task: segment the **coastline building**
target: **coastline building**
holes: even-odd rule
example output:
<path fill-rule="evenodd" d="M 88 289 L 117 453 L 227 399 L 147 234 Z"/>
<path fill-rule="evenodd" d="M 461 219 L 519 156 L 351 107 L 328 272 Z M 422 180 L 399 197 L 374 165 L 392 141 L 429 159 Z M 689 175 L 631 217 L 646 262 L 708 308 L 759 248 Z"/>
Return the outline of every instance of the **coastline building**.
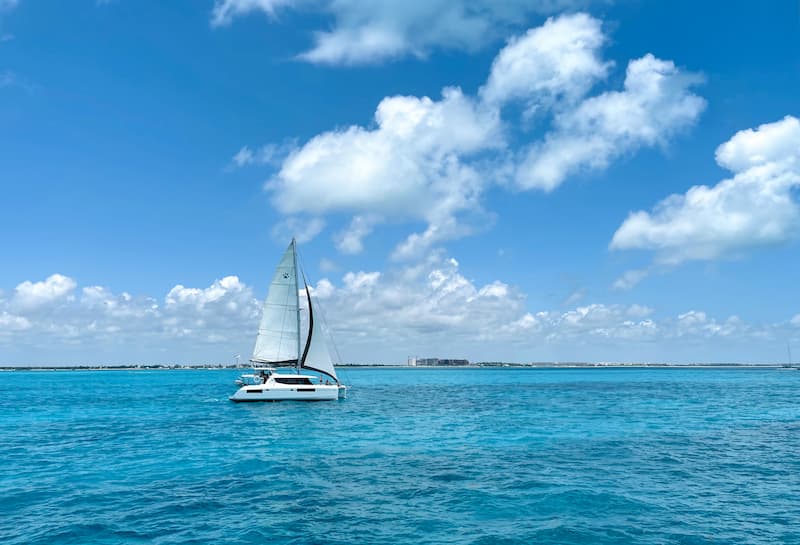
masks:
<path fill-rule="evenodd" d="M 415 364 L 422 366 L 467 366 L 471 363 L 466 359 L 457 359 L 447 358 L 443 359 L 437 358 L 420 358 L 415 360 Z"/>
<path fill-rule="evenodd" d="M 409 357 L 408 360 L 407 364 L 408 366 L 413 367 L 417 366 L 417 358 L 413 357 Z"/>

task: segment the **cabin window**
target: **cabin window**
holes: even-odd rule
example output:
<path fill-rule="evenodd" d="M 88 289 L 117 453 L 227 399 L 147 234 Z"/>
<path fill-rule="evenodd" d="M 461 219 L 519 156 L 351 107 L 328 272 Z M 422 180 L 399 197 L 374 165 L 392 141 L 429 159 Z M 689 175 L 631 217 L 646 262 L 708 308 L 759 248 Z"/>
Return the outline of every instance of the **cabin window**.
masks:
<path fill-rule="evenodd" d="M 254 394 L 258 394 L 263 392 L 263 390 L 259 390 L 251 389 L 250 390 L 246 390 L 247 393 Z"/>
<path fill-rule="evenodd" d="M 314 392 L 315 390 L 315 388 L 297 388 L 297 391 L 300 392 Z"/>
<path fill-rule="evenodd" d="M 301 384 L 308 385 L 312 384 L 310 379 L 303 377 L 283 377 L 277 378 L 277 376 L 274 380 L 279 383 L 286 384 Z"/>

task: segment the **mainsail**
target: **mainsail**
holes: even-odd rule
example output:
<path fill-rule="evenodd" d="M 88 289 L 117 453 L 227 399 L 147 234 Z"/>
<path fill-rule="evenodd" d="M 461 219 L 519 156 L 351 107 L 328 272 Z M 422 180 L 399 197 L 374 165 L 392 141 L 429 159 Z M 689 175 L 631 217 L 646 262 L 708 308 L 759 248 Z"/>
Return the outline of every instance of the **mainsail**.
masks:
<path fill-rule="evenodd" d="M 278 264 L 263 305 L 262 314 L 252 359 L 253 361 L 265 363 L 289 363 L 296 364 L 299 356 L 298 290 L 296 266 L 295 241 L 292 241 Z"/>

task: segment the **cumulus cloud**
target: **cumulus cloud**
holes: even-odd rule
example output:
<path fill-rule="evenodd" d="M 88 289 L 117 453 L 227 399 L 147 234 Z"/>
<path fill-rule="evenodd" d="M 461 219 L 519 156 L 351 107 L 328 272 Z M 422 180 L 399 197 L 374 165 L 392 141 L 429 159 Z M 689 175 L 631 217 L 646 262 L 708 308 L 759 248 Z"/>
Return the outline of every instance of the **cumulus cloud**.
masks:
<path fill-rule="evenodd" d="M 216 343 L 230 341 L 249 342 L 260 307 L 251 288 L 245 285 L 235 276 L 224 277 L 205 288 L 192 288 L 177 284 L 162 298 L 132 295 L 126 292 L 115 293 L 103 286 L 84 286 L 78 292 L 76 280 L 60 274 L 55 274 L 42 281 L 26 281 L 19 284 L 8 300 L 0 299 L 0 345 L 39 350 L 77 345 L 120 350 L 115 359 L 123 361 L 128 351 L 124 347 L 139 347 L 169 345 L 176 339 L 183 338 L 192 343 Z M 154 352 L 161 352 L 161 348 L 153 348 Z"/>
<path fill-rule="evenodd" d="M 355 215 L 346 229 L 340 232 L 335 236 L 336 246 L 341 253 L 348 254 L 357 254 L 363 252 L 363 238 L 371 233 L 376 223 L 380 222 L 380 217 L 372 214 Z"/>
<path fill-rule="evenodd" d="M 253 328 L 242 327 L 248 322 L 257 319 L 259 306 L 250 287 L 243 284 L 237 276 L 228 276 L 214 282 L 208 288 L 188 288 L 178 284 L 168 292 L 160 309 L 161 326 L 166 334 L 178 337 L 189 337 L 208 342 L 220 342 L 242 337 L 245 331 L 252 332 Z"/>
<path fill-rule="evenodd" d="M 572 103 L 586 94 L 597 81 L 605 78 L 612 63 L 604 61 L 599 57 L 599 50 L 606 40 L 601 28 L 601 22 L 583 12 L 574 15 L 548 19 L 543 26 L 531 29 L 521 36 L 512 38 L 494 59 L 488 80 L 479 93 L 486 102 L 501 105 L 513 100 L 522 101 L 530 114 L 543 107 L 550 107 L 558 101 Z"/>
<path fill-rule="evenodd" d="M 425 236 L 425 246 L 452 234 L 456 223 L 454 216 L 464 210 L 478 208 L 478 200 L 485 182 L 476 165 L 471 162 L 480 152 L 501 147 L 503 141 L 498 114 L 455 88 L 446 88 L 440 100 L 402 96 L 386 98 L 379 105 L 375 114 L 376 127 L 372 129 L 355 126 L 318 135 L 288 157 L 267 185 L 277 208 L 284 213 L 306 212 L 316 214 L 335 211 L 354 212 L 356 216 L 348 229 L 338 237 L 339 248 L 355 254 L 361 249 L 361 241 L 380 217 L 423 220 L 432 226 Z"/>
<path fill-rule="evenodd" d="M 313 138 L 286 159 L 267 188 L 273 192 L 275 205 L 284 213 L 342 211 L 369 209 L 387 216 L 412 213 L 423 219 L 436 204 L 438 197 L 448 197 L 452 185 L 460 185 L 461 178 L 469 177 L 469 167 L 460 161 L 460 157 L 497 145 L 502 141 L 498 116 L 455 88 L 446 88 L 440 101 L 425 97 L 399 96 L 382 99 L 375 113 L 375 129 L 356 126 L 323 133 Z"/>
<path fill-rule="evenodd" d="M 58 302 L 71 298 L 73 292 L 76 286 L 75 280 L 60 274 L 53 274 L 46 279 L 38 282 L 25 281 L 16 286 L 11 302 L 11 307 L 26 310 L 33 310 Z"/>
<path fill-rule="evenodd" d="M 308 62 L 326 64 L 366 64 L 409 56 L 423 57 L 435 49 L 463 50 L 474 51 L 518 26 L 531 14 L 553 13 L 589 4 L 589 0 L 516 0 L 501 2 L 485 0 L 383 0 L 366 2 L 355 0 L 216 0 L 212 11 L 211 26 L 227 26 L 237 17 L 260 12 L 275 20 L 279 11 L 290 9 L 319 12 L 332 18 L 334 23 L 326 25 L 325 30 L 314 31 L 314 46 L 297 57 Z"/>
<path fill-rule="evenodd" d="M 752 248 L 780 243 L 797 238 L 800 233 L 800 210 L 795 193 L 800 183 L 800 119 L 788 116 L 782 120 L 739 132 L 717 149 L 716 156 L 719 165 L 732 171 L 735 175 L 712 186 L 700 185 L 692 187 L 684 194 L 671 195 L 656 205 L 651 212 L 641 211 L 631 213 L 614 234 L 610 246 L 614 249 L 642 249 L 656 251 L 656 262 L 673 265 L 689 260 L 709 260 L 724 257 L 735 257 Z"/>
<path fill-rule="evenodd" d="M 395 259 L 420 258 L 439 243 L 469 234 L 492 223 L 492 215 L 482 208 L 482 196 L 492 184 L 550 191 L 578 170 L 606 168 L 612 160 L 644 146 L 663 145 L 675 133 L 693 123 L 706 102 L 688 90 L 699 78 L 679 70 L 671 61 L 662 61 L 650 55 L 630 62 L 623 91 L 609 91 L 586 97 L 593 86 L 605 78 L 612 64 L 601 59 L 600 50 L 606 40 L 599 21 L 584 13 L 559 16 L 511 41 L 497 55 L 485 86 L 473 97 L 454 86 L 443 89 L 441 97 L 387 96 L 376 106 L 374 125 L 345 127 L 325 132 L 292 149 L 266 185 L 276 208 L 284 214 L 308 214 L 319 216 L 334 212 L 352 214 L 350 226 L 335 236 L 336 245 L 345 253 L 357 253 L 363 250 L 363 239 L 380 221 L 424 223 L 426 228 L 410 235 L 392 252 Z M 509 103 L 521 103 L 527 112 L 553 111 L 552 125 L 541 141 L 533 141 L 510 130 L 511 121 L 502 119 Z M 254 152 L 245 147 L 237 156 L 239 164 L 254 161 Z"/>
<path fill-rule="evenodd" d="M 499 280 L 479 287 L 460 274 L 458 261 L 436 252 L 419 264 L 400 267 L 386 272 L 362 271 L 346 273 L 338 286 L 328 281 L 325 306 L 332 328 L 344 337 L 354 336 L 369 343 L 376 336 L 381 339 L 393 338 L 402 345 L 417 336 L 446 337 L 459 338 L 492 334 L 498 327 L 519 317 L 523 310 L 525 297 L 517 290 Z"/>
<path fill-rule="evenodd" d="M 672 61 L 663 61 L 649 54 L 632 61 L 628 65 L 623 91 L 609 91 L 587 99 L 573 109 L 557 114 L 553 129 L 542 142 L 531 145 L 516 173 L 516 183 L 524 189 L 536 188 L 551 192 L 570 175 L 582 169 L 605 169 L 613 159 L 642 147 L 663 144 L 675 133 L 692 125 L 705 107 L 705 100 L 691 92 L 690 88 L 701 80 L 698 76 L 681 72 Z"/>
<path fill-rule="evenodd" d="M 457 261 L 439 252 L 432 252 L 421 262 L 384 271 L 346 273 L 339 284 L 324 278 L 317 288 L 330 324 L 338 339 L 345 339 L 344 353 L 375 350 L 384 355 L 391 345 L 402 353 L 404 346 L 413 353 L 423 347 L 436 353 L 455 352 L 469 348 L 480 352 L 486 346 L 501 354 L 511 344 L 517 351 L 532 354 L 547 346 L 569 346 L 574 344 L 627 346 L 627 343 L 668 343 L 683 339 L 718 339 L 766 334 L 734 316 L 720 321 L 697 311 L 689 311 L 678 316 L 655 318 L 655 309 L 639 304 L 627 305 L 592 303 L 565 310 L 529 310 L 530 304 L 525 294 L 515 287 L 499 280 L 479 285 L 464 276 Z M 784 326 L 776 324 L 775 331 Z"/>

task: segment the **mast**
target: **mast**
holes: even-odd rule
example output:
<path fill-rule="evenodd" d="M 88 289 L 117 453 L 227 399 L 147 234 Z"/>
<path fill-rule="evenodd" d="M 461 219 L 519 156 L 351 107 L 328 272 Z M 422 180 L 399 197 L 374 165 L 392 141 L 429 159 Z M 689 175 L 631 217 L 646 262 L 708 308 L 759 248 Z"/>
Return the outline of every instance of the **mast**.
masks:
<path fill-rule="evenodd" d="M 293 237 L 292 242 L 294 266 L 295 282 L 295 295 L 297 312 L 296 316 L 297 324 L 297 373 L 301 374 L 301 351 L 300 318 L 299 293 L 299 279 L 297 263 L 297 251 L 295 238 Z"/>

